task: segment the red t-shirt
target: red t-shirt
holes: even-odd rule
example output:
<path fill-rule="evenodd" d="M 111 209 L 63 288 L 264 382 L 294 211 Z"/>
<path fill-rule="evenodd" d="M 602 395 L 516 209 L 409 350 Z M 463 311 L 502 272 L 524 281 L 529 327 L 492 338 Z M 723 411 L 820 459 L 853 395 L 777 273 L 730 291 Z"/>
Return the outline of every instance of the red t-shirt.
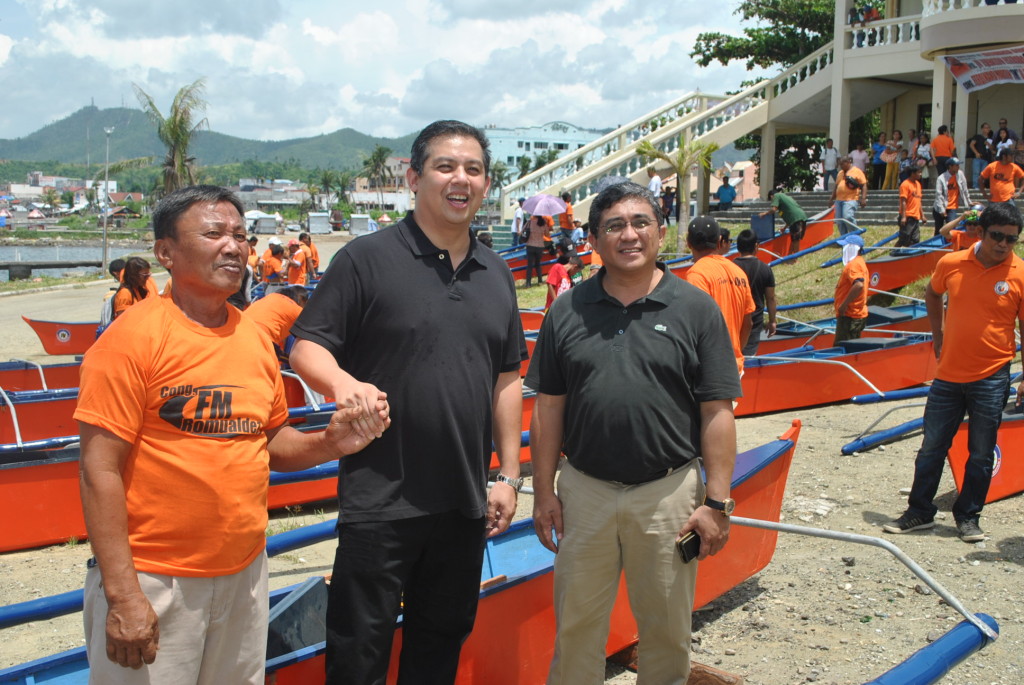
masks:
<path fill-rule="evenodd" d="M 549 308 L 556 297 L 572 287 L 571 279 L 565 266 L 557 262 L 549 270 L 547 282 L 555 291 L 553 295 L 550 289 L 548 291 L 545 310 Z"/>

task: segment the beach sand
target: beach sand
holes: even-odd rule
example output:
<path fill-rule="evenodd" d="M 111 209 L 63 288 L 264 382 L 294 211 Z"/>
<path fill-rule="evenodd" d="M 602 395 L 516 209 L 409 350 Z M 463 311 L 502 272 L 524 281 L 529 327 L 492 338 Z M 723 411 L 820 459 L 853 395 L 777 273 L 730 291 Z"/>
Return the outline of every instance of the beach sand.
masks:
<path fill-rule="evenodd" d="M 773 561 L 765 570 L 694 615 L 693 660 L 743 676 L 748 684 L 777 685 L 781 683 L 861 683 L 877 676 L 959 622 L 960 616 L 935 595 L 918 592 L 921 581 L 883 550 L 794 535 L 780 535 Z M 882 537 L 880 526 L 903 510 L 920 435 L 856 456 L 841 456 L 840 451 L 890 405 L 840 405 L 738 420 L 739 450 L 768 442 L 784 432 L 795 417 L 804 424 L 790 474 L 783 507 L 784 522 Z M 981 522 L 991 539 L 973 546 L 959 541 L 948 509 L 956 491 L 947 472 L 939 488 L 940 517 L 934 530 L 885 538 L 897 544 L 971 610 L 994 615 L 1001 627 L 1001 638 L 956 668 L 944 682 L 966 685 L 1016 685 L 1024 681 L 1021 592 L 1024 581 L 1024 498 L 1016 497 L 986 506 Z M 45 355 L 31 330 L 19 319 L 22 313 L 49 319 L 95 320 L 105 285 L 95 285 L 0 298 L 0 357 L 57 361 Z M 5 605 L 82 587 L 89 544 L 82 542 L 0 555 L 0 602 Z M 0 669 L 83 644 L 80 614 L 4 629 L 0 635 Z M 327 542 L 271 559 L 271 585 L 277 588 L 330 572 L 335 545 Z M 270 523 L 271 532 L 335 517 L 337 508 L 330 502 L 293 512 L 277 512 Z M 609 664 L 606 683 L 636 683 L 636 675 Z M 324 263 L 340 244 L 337 236 L 316 237 Z M 920 406 L 890 416 L 888 426 L 920 416 Z M 532 514 L 531 497 L 521 496 L 517 518 Z"/>

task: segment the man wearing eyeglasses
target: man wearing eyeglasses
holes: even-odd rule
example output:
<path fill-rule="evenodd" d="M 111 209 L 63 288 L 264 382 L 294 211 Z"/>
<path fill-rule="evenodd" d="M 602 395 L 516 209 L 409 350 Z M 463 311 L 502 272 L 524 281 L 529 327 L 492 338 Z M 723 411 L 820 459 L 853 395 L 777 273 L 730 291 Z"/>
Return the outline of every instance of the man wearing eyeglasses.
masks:
<path fill-rule="evenodd" d="M 965 413 L 969 413 L 968 443 L 969 455 L 960 492 L 951 509 L 961 538 L 965 542 L 979 542 L 986 538 L 978 522 L 991 480 L 996 437 L 1009 391 L 1009 369 L 1016 352 L 1015 324 L 1024 332 L 1024 262 L 1012 252 L 1023 226 L 1020 212 L 1012 202 L 989 205 L 981 214 L 982 238 L 972 248 L 944 256 L 938 264 L 926 290 L 925 298 L 938 364 L 937 375 L 930 389 L 924 416 L 924 438 L 915 463 L 915 473 L 906 511 L 896 520 L 883 526 L 886 532 L 899 534 L 933 527 L 937 509 L 934 502 L 946 455 Z M 942 295 L 948 294 L 948 307 L 943 314 Z M 1018 405 L 1024 388 L 1018 388 Z"/>
<path fill-rule="evenodd" d="M 606 188 L 592 203 L 589 215 L 591 243 L 605 263 L 597 278 L 589 279 L 554 301 L 542 325 L 525 384 L 538 391 L 530 430 L 535 495 L 534 522 L 539 541 L 555 553 L 554 587 L 557 634 L 548 684 L 602 683 L 609 618 L 623 569 L 639 631 L 641 679 L 657 683 L 685 683 L 689 673 L 690 620 L 697 564 L 682 561 L 675 542 L 692 530 L 700 535 L 699 559 L 720 551 L 727 542 L 733 501 L 728 498 L 736 448 L 732 401 L 741 391 L 726 324 L 716 304 L 706 293 L 667 272 L 656 259 L 665 228 L 658 200 L 639 184 L 625 183 Z M 567 458 L 555 489 L 555 476 L 562 450 Z M 708 484 L 702 484 L 698 459 L 703 459 Z"/>

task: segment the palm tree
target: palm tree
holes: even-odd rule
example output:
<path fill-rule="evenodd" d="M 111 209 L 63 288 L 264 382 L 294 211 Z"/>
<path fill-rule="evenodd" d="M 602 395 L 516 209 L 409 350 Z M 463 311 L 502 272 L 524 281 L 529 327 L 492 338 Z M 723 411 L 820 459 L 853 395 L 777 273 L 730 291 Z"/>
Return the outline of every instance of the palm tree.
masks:
<path fill-rule="evenodd" d="M 391 149 L 378 144 L 363 162 L 362 173 L 370 180 L 371 185 L 376 184 L 378 191 L 380 200 L 378 208 L 383 209 L 383 188 L 385 183 L 388 179 L 393 178 L 393 173 L 388 165 L 388 159 L 392 153 Z"/>
<path fill-rule="evenodd" d="M 40 199 L 43 204 L 48 205 L 48 211 L 50 216 L 52 216 L 59 210 L 60 197 L 55 188 L 51 187 L 47 187 L 43 192 Z"/>
<path fill-rule="evenodd" d="M 175 190 L 195 183 L 196 173 L 195 158 L 189 155 L 189 148 L 197 131 L 208 128 L 208 120 L 204 117 L 197 121 L 198 115 L 205 110 L 206 104 L 202 97 L 205 87 L 204 79 L 200 78 L 191 84 L 183 87 L 176 94 L 166 117 L 160 112 L 152 98 L 136 84 L 132 83 L 135 93 L 143 109 L 156 126 L 159 139 L 166 146 L 167 150 L 162 166 L 163 176 L 163 193 L 169 193 Z"/>
<path fill-rule="evenodd" d="M 317 197 L 321 193 L 321 188 L 316 185 L 312 182 L 306 184 L 306 191 L 310 197 L 309 201 L 310 207 L 310 211 L 314 211 L 318 210 Z"/>
<path fill-rule="evenodd" d="M 326 208 L 329 209 L 332 205 L 331 198 L 332 190 L 338 186 L 338 173 L 330 168 L 320 173 L 319 183 L 323 192 L 326 196 L 325 200 Z"/>
<path fill-rule="evenodd" d="M 648 141 L 641 141 L 636 148 L 637 154 L 650 160 L 661 159 L 669 164 L 677 175 L 676 190 L 680 213 L 676 249 L 677 253 L 682 254 L 685 247 L 685 235 L 682 227 L 689 224 L 689 170 L 696 165 L 700 174 L 710 168 L 712 155 L 719 147 L 716 143 L 696 141 L 686 142 L 684 134 L 680 134 L 678 147 L 674 154 L 666 153 L 656 148 Z"/>
<path fill-rule="evenodd" d="M 517 159 L 517 167 L 519 174 L 518 178 L 522 178 L 530 173 L 531 169 L 532 161 L 529 155 L 525 155 Z"/>
<path fill-rule="evenodd" d="M 491 165 L 490 176 L 492 185 L 500 188 L 507 184 L 510 179 L 510 170 L 507 164 L 501 161 L 496 161 Z"/>
<path fill-rule="evenodd" d="M 337 177 L 336 187 L 338 190 L 338 200 L 347 204 L 351 204 L 349 200 L 348 192 L 356 176 L 355 172 L 349 170 L 338 172 Z"/>

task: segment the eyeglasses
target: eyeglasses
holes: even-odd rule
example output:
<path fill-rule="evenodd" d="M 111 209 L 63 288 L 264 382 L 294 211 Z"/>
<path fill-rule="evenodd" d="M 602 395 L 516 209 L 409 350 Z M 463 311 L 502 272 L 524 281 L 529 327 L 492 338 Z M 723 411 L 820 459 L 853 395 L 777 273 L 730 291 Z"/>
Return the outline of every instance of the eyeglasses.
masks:
<path fill-rule="evenodd" d="M 625 229 L 627 225 L 631 226 L 638 234 L 646 232 L 655 222 L 653 218 L 647 217 L 638 217 L 629 221 L 619 220 L 614 220 L 601 227 L 606 234 L 613 235 L 618 235 Z"/>
<path fill-rule="evenodd" d="M 1011 245 L 1016 244 L 1020 238 L 1020 234 L 1010 234 L 992 230 L 988 230 L 986 233 L 987 236 L 992 238 L 996 243 L 1006 242 Z"/>

